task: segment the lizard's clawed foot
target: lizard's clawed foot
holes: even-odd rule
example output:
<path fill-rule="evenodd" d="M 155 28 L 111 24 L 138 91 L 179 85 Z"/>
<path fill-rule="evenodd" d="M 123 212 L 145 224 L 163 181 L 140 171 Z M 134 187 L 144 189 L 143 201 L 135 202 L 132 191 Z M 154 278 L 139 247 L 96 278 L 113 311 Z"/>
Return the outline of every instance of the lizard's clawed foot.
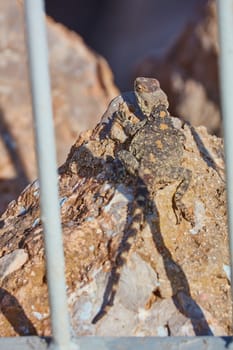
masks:
<path fill-rule="evenodd" d="M 126 119 L 126 114 L 124 104 L 124 102 L 120 103 L 119 104 L 118 110 L 115 112 L 115 116 L 116 122 L 117 120 L 120 124 L 124 124 L 124 122 Z"/>
<path fill-rule="evenodd" d="M 188 209 L 187 209 L 183 203 L 179 206 L 179 209 L 175 204 L 174 208 L 174 212 L 176 217 L 176 223 L 177 225 L 181 223 L 182 219 L 184 219 L 190 223 L 193 228 L 195 226 L 195 222 L 193 214 L 192 215 Z"/>

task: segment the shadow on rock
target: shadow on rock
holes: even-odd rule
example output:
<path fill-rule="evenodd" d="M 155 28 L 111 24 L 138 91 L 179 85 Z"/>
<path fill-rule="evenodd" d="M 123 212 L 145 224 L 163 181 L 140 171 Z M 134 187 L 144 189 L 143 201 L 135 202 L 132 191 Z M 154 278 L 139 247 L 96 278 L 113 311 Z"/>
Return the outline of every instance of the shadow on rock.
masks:
<path fill-rule="evenodd" d="M 113 304 L 121 274 L 121 270 L 133 241 L 136 237 L 138 230 L 142 229 L 146 222 L 149 224 L 155 246 L 157 250 L 162 257 L 166 273 L 171 285 L 174 304 L 179 312 L 191 321 L 195 335 L 213 335 L 211 330 L 200 307 L 192 298 L 188 281 L 186 276 L 180 265 L 174 261 L 171 254 L 164 241 L 160 227 L 159 213 L 146 184 L 139 176 L 134 176 L 126 174 L 123 166 L 119 160 L 110 158 L 106 160 L 94 156 L 84 144 L 72 152 L 75 156 L 72 160 L 77 162 L 77 172 L 80 177 L 90 177 L 102 174 L 100 178 L 104 181 L 110 182 L 115 188 L 122 182 L 133 189 L 134 195 L 134 199 L 133 203 L 128 203 L 127 212 L 127 217 L 133 220 L 127 220 L 121 241 L 119 245 L 115 260 L 113 264 L 103 296 L 102 304 L 99 311 L 92 320 L 92 323 L 96 323 L 106 315 L 109 309 Z M 139 201 L 143 197 L 143 202 Z"/>
<path fill-rule="evenodd" d="M 0 287 L 0 308 L 2 313 L 18 335 L 22 336 L 31 335 L 37 335 L 37 332 L 34 326 L 25 313 L 22 307 L 14 296 L 4 289 Z"/>
<path fill-rule="evenodd" d="M 21 156 L 19 152 L 15 141 L 5 117 L 2 109 L 0 107 L 0 137 L 9 156 L 11 163 L 15 169 L 16 177 L 12 179 L 0 178 L 0 192 L 1 196 L 0 205 L 0 214 L 3 212 L 7 204 L 8 203 L 19 195 L 19 194 L 26 186 L 30 182 L 26 174 L 25 169 L 24 163 Z"/>

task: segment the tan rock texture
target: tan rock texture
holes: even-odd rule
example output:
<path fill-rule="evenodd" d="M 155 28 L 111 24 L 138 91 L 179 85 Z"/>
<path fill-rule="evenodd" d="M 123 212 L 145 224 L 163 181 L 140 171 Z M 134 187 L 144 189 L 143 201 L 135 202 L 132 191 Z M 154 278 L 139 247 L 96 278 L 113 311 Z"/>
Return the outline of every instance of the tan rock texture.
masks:
<path fill-rule="evenodd" d="M 199 17 L 195 22 L 189 24 L 174 43 L 162 57 L 158 55 L 152 55 L 147 57 L 139 64 L 135 70 L 135 76 L 144 76 L 155 77 L 160 80 L 162 88 L 166 91 L 169 98 L 171 112 L 175 115 L 181 115 L 195 126 L 200 125 L 206 126 L 209 133 L 218 135 L 222 135 L 222 129 L 220 113 L 219 83 L 218 74 L 218 61 L 219 51 L 218 38 L 217 15 L 215 0 L 208 0 L 206 5 L 201 8 Z"/>
<path fill-rule="evenodd" d="M 130 111 L 140 118 L 134 95 L 129 93 L 114 99 L 100 122 L 94 130 L 83 133 L 72 147 L 66 162 L 60 169 L 59 178 L 60 202 L 65 254 L 68 301 L 71 320 L 74 335 L 109 335 L 130 336 L 199 335 L 203 334 L 226 335 L 231 333 L 232 322 L 230 285 L 228 273 L 229 267 L 228 238 L 227 233 L 223 150 L 223 143 L 221 139 L 208 134 L 204 126 L 195 128 L 177 118 L 173 120 L 175 127 L 182 130 L 186 137 L 183 166 L 192 171 L 192 182 L 184 197 L 185 204 L 194 212 L 195 226 L 184 220 L 178 225 L 172 207 L 172 197 L 177 184 L 173 183 L 150 194 L 154 204 L 152 212 L 144 212 L 143 224 L 132 229 L 132 218 L 138 206 L 135 199 L 138 181 L 131 176 L 119 177 L 120 168 L 116 156 L 117 151 L 125 147 L 125 138 L 123 130 L 115 120 L 115 113 L 123 99 L 127 104 Z M 43 238 L 43 230 L 40 218 L 38 180 L 26 187 L 17 200 L 11 203 L 0 219 L 0 257 L 8 256 L 13 270 L 4 268 L 0 292 L 0 303 L 2 311 L 0 318 L 0 336 L 8 336 L 32 334 L 50 335 L 50 327 Z M 25 251 L 25 264 L 14 262 L 15 256 L 13 252 L 20 249 Z M 110 301 L 105 313 L 100 312 L 107 299 Z M 129 234 L 133 238 L 130 246 L 126 242 Z M 120 271 L 115 267 L 122 264 Z"/>
<path fill-rule="evenodd" d="M 16 197 L 29 181 L 35 180 L 36 174 L 33 134 L 32 116 L 26 52 L 24 37 L 24 27 L 23 10 L 17 1 L 8 1 L 0 0 L 0 10 L 2 14 L 0 25 L 1 34 L 0 47 L 0 136 L 0 213 L 5 208 L 9 201 Z M 47 18 L 47 27 L 49 44 L 50 66 L 55 129 L 57 140 L 57 153 L 59 165 L 63 163 L 70 146 L 75 140 L 79 132 L 95 126 L 112 98 L 117 95 L 117 89 L 113 83 L 113 76 L 105 60 L 100 56 L 91 51 L 77 34 L 71 32 L 61 25 Z"/>

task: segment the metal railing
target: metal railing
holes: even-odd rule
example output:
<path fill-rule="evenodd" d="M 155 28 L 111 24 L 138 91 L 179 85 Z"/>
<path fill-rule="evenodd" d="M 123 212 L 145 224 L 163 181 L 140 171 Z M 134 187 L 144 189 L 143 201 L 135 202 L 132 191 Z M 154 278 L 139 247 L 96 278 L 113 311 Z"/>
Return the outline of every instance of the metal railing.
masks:
<path fill-rule="evenodd" d="M 60 218 L 60 210 L 57 180 L 58 176 L 57 171 L 56 155 L 50 87 L 50 83 L 48 65 L 48 52 L 46 36 L 45 15 L 42 0 L 24 0 L 25 11 L 26 33 L 28 52 L 32 99 L 33 112 L 35 127 L 36 149 L 40 189 L 40 195 L 41 213 L 44 232 L 46 259 L 46 265 L 51 315 L 51 320 L 53 339 L 55 346 L 59 344 L 59 349 L 68 349 L 70 341 L 69 320 L 68 315 L 64 269 L 65 266 L 62 239 L 62 232 Z"/>
<path fill-rule="evenodd" d="M 203 350 L 208 348 L 210 350 L 233 349 L 233 337 L 170 337 L 166 338 L 148 337 L 143 338 L 127 337 L 82 337 L 71 340 L 66 295 L 66 289 L 64 269 L 64 258 L 58 194 L 54 133 L 52 117 L 52 109 L 48 68 L 48 53 L 45 24 L 45 15 L 43 7 L 43 0 L 24 0 L 26 27 L 26 34 L 28 50 L 33 108 L 39 176 L 42 220 L 45 234 L 46 260 L 52 328 L 52 341 L 49 346 L 47 341 L 38 337 L 4 338 L 0 339 L 0 349 L 29 349 L 33 348 L 40 349 L 54 348 L 63 350 L 74 349 L 97 350 L 108 349 L 114 350 L 119 349 L 167 349 L 179 349 L 186 350 L 196 349 Z M 221 50 L 220 59 L 220 67 L 222 106 L 225 136 L 226 165 L 227 173 L 228 205 L 229 229 L 231 260 L 231 268 L 232 266 L 233 238 L 233 153 L 233 123 L 231 119 L 231 112 L 233 115 L 233 99 L 230 95 L 233 90 L 233 0 L 218 0 L 218 6 Z"/>
<path fill-rule="evenodd" d="M 233 91 L 233 0 L 217 0 L 219 31 L 220 53 L 219 64 L 221 96 L 223 121 L 225 153 L 226 169 L 227 191 L 228 215 L 228 227 L 230 247 L 231 271 L 231 280 L 233 283 L 233 95 L 232 97 Z M 232 290 L 232 301 L 233 299 L 233 287 Z"/>

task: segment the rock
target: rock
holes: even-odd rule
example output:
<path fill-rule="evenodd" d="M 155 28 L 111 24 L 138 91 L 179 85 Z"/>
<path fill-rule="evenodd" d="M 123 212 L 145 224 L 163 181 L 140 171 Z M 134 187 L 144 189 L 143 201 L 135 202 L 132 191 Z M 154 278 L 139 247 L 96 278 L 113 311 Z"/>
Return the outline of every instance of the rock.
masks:
<path fill-rule="evenodd" d="M 2 78 L 0 84 L 0 151 L 1 155 L 0 162 L 0 212 L 3 212 L 10 200 L 14 199 L 26 185 L 36 177 L 36 170 L 34 148 L 32 116 L 26 52 L 24 41 L 24 33 L 23 10 L 16 1 L 10 2 L 0 0 L 0 9 L 3 14 L 0 25 L 2 39 L 0 43 L 1 55 L 0 73 Z M 56 23 L 50 19 L 47 19 L 47 25 L 49 45 L 51 79 L 55 128 L 57 139 L 57 155 L 59 164 L 63 163 L 70 146 L 76 139 L 79 133 L 96 125 L 111 99 L 116 95 L 118 90 L 113 83 L 113 77 L 108 65 L 104 59 L 87 48 L 81 38 L 61 25 Z"/>
<path fill-rule="evenodd" d="M 220 138 L 208 134 L 205 127 L 193 127 L 186 123 L 182 124 L 179 119 L 173 118 L 174 127 L 182 130 L 186 137 L 183 166 L 192 171 L 192 182 L 184 197 L 185 205 L 193 210 L 195 218 L 195 227 L 185 220 L 178 224 L 172 207 L 172 198 L 177 184 L 173 183 L 154 192 L 149 192 L 154 204 L 150 212 L 144 211 L 144 219 L 140 226 L 133 218 L 138 209 L 135 199 L 138 181 L 131 176 L 121 177 L 122 169 L 116 157 L 116 152 L 125 146 L 120 128 L 115 118 L 115 112 L 123 101 L 127 102 L 130 111 L 135 113 L 136 119 L 141 117 L 133 93 L 127 93 L 114 99 L 94 130 L 82 133 L 71 149 L 66 161 L 59 171 L 60 202 L 66 265 L 66 278 L 69 310 L 74 335 L 135 336 L 198 335 L 208 334 L 223 335 L 231 334 L 232 321 L 230 284 L 224 269 L 229 263 L 224 174 L 223 143 Z M 23 312 L 25 323 L 25 333 L 45 335 L 51 334 L 50 328 L 42 225 L 40 219 L 38 182 L 34 181 L 22 192 L 16 201 L 11 202 L 0 219 L 0 253 L 2 257 L 13 253 L 19 246 L 28 253 L 29 258 L 23 266 L 5 277 L 2 282 L 3 296 L 7 293 L 15 299 Z M 21 329 L 8 317 L 7 308 L 5 314 L 0 314 L 0 336 L 11 336 L 23 333 Z M 14 305 L 11 310 L 11 315 L 17 315 Z"/>
<path fill-rule="evenodd" d="M 217 14 L 215 1 L 208 0 L 203 11 L 203 5 L 198 20 L 189 24 L 165 54 L 161 55 L 151 55 L 144 59 L 135 69 L 135 76 L 148 76 L 155 77 L 160 80 L 162 88 L 167 92 L 170 103 L 170 108 L 173 115 L 180 115 L 190 122 L 194 125 L 205 125 L 211 134 L 222 135 L 222 129 L 220 111 L 219 85 L 218 72 L 218 60 L 219 52 L 218 39 Z"/>
<path fill-rule="evenodd" d="M 22 267 L 28 259 L 28 254 L 22 249 L 17 249 L 12 252 L 12 253 L 4 255 L 1 259 L 0 257 L 0 278 L 1 280 L 5 278 L 6 276 Z"/>

